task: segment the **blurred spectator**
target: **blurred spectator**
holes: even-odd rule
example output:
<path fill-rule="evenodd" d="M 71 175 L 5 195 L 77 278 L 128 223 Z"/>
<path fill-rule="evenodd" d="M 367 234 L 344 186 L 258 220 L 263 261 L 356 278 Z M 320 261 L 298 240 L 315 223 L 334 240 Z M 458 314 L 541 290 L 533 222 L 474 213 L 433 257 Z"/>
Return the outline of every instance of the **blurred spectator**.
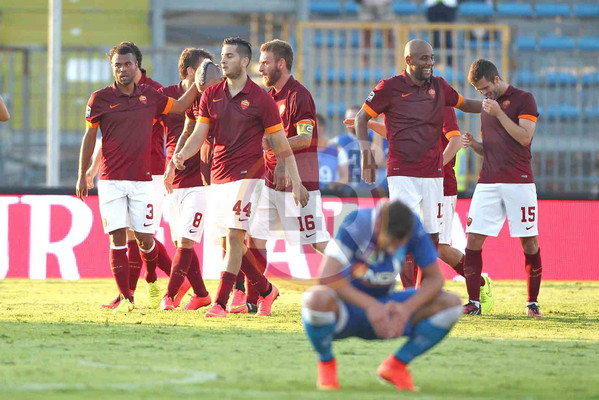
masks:
<path fill-rule="evenodd" d="M 425 0 L 426 12 L 426 16 L 429 23 L 454 23 L 457 18 L 457 0 Z M 447 56 L 445 60 L 439 60 L 437 61 L 445 63 L 449 66 L 452 66 L 452 57 L 451 53 L 452 43 L 452 32 L 449 30 L 445 30 L 445 43 L 441 43 L 441 31 L 434 30 L 432 45 L 434 49 L 439 49 L 444 44 L 444 46 L 447 51 Z"/>
<path fill-rule="evenodd" d="M 358 15 L 359 20 L 363 22 L 373 22 L 392 21 L 394 17 L 392 2 L 391 0 L 354 0 L 359 4 Z M 363 29 L 363 45 L 364 53 L 362 57 L 363 67 L 369 66 L 369 53 L 372 31 L 371 29 Z M 386 30 L 386 43 L 389 48 L 393 48 L 392 35 L 392 30 Z"/>
<path fill-rule="evenodd" d="M 338 164 L 339 150 L 337 142 L 333 140 L 329 140 L 326 128 L 326 120 L 321 114 L 317 114 L 317 124 L 320 136 L 318 146 L 319 175 L 320 189 L 333 189 L 338 188 L 343 185 L 338 183 Z"/>
<path fill-rule="evenodd" d="M 387 140 L 369 130 L 368 134 L 368 138 L 372 145 L 375 155 L 375 160 L 379 169 L 382 169 L 382 178 L 380 183 L 377 175 L 377 183 L 374 185 L 368 185 L 361 180 L 361 157 L 360 150 L 353 124 L 346 125 L 346 132 L 339 135 L 336 139 L 339 146 L 338 169 L 338 181 L 354 188 L 362 188 L 371 189 L 377 186 L 385 180 L 386 174 L 386 163 L 385 146 L 388 148 Z M 345 120 L 354 119 L 360 108 L 357 104 L 347 109 L 345 113 Z"/>

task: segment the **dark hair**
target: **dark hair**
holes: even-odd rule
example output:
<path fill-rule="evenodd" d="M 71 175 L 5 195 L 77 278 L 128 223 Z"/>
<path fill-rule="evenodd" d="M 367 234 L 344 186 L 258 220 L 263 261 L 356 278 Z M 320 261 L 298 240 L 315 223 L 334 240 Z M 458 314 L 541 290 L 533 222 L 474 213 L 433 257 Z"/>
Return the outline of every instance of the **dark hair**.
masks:
<path fill-rule="evenodd" d="M 284 59 L 288 70 L 291 71 L 292 68 L 294 55 L 292 47 L 289 43 L 279 39 L 275 39 L 270 41 L 263 44 L 260 48 L 261 52 L 272 52 L 277 63 L 280 59 Z"/>
<path fill-rule="evenodd" d="M 501 80 L 501 78 L 495 65 L 490 61 L 483 59 L 478 59 L 471 65 L 468 78 L 471 84 L 474 85 L 481 79 L 484 77 L 488 82 L 493 82 L 497 75 Z"/>
<path fill-rule="evenodd" d="M 223 40 L 223 45 L 235 45 L 237 53 L 242 57 L 247 57 L 251 61 L 252 54 L 251 45 L 248 41 L 240 37 L 230 37 Z"/>
<path fill-rule="evenodd" d="M 139 58 L 136 52 L 136 48 L 139 53 L 139 50 L 136 46 L 135 48 L 129 45 L 130 42 L 122 42 L 116 46 L 111 49 L 107 56 L 111 62 L 114 55 L 117 54 L 121 55 L 128 54 L 133 54 L 135 57 L 139 67 L 141 67 L 141 52 Z"/>
<path fill-rule="evenodd" d="M 138 63 L 138 67 L 141 68 L 142 66 L 142 57 L 143 59 L 142 53 L 139 48 L 135 43 L 128 41 L 127 41 L 120 43 L 126 45 L 132 48 L 137 59 Z"/>
<path fill-rule="evenodd" d="M 323 130 L 325 126 L 326 128 L 326 120 L 324 116 L 322 114 L 318 113 L 316 115 L 317 124 L 318 126 L 323 128 Z"/>
<path fill-rule="evenodd" d="M 387 217 L 388 225 L 386 228 L 389 235 L 401 240 L 408 236 L 412 231 L 414 224 L 414 213 L 406 205 L 399 201 L 394 201 L 389 204 L 387 211 L 382 216 L 382 218 Z"/>
<path fill-rule="evenodd" d="M 187 77 L 187 68 L 190 67 L 197 69 L 200 64 L 200 60 L 207 59 L 212 60 L 214 55 L 202 49 L 187 48 L 183 50 L 183 51 L 180 57 L 178 66 L 180 78 L 183 80 Z"/>

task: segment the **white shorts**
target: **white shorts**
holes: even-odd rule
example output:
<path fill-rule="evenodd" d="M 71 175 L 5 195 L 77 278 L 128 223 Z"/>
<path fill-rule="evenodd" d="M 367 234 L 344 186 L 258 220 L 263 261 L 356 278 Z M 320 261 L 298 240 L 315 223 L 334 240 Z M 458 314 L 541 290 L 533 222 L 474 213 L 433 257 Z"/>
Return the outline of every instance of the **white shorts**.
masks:
<path fill-rule="evenodd" d="M 155 216 L 153 201 L 153 195 L 154 189 L 152 181 L 103 180 L 98 180 L 98 190 L 99 206 L 105 233 L 109 233 L 118 229 L 130 227 L 135 232 L 154 234 L 156 229 L 154 220 Z"/>
<path fill-rule="evenodd" d="M 204 219 L 207 201 L 207 187 L 200 186 L 187 188 L 173 189 L 173 193 L 166 197 L 170 200 L 171 214 L 171 219 L 170 223 L 171 235 L 173 241 L 178 241 L 182 238 L 189 239 L 200 243 L 204 228 Z"/>
<path fill-rule="evenodd" d="M 319 243 L 330 240 L 330 234 L 326 229 L 326 225 L 322 207 L 321 192 L 317 190 L 309 192 L 309 203 L 304 207 L 296 206 L 291 192 L 277 191 L 264 185 L 261 193 L 257 210 L 252 222 L 250 233 L 252 237 L 265 240 L 272 239 L 286 239 L 288 243 L 293 245 Z"/>
<path fill-rule="evenodd" d="M 166 190 L 164 184 L 164 175 L 152 175 L 153 188 L 154 188 L 153 194 L 154 216 L 154 226 L 156 231 L 160 227 L 162 220 L 163 207 L 164 199 L 166 195 Z"/>
<path fill-rule="evenodd" d="M 536 188 L 535 183 L 517 184 L 498 183 L 494 184 L 480 184 L 476 186 L 471 202 L 467 224 L 466 232 L 480 234 L 488 236 L 497 236 L 501 230 L 507 215 L 511 237 L 529 237 L 538 235 L 538 212 Z"/>
<path fill-rule="evenodd" d="M 391 201 L 399 200 L 405 204 L 415 213 L 420 215 L 424 228 L 427 233 L 433 234 L 440 232 L 440 224 L 442 217 L 443 193 L 443 178 L 426 178 L 402 176 L 388 176 L 389 196 Z"/>
<path fill-rule="evenodd" d="M 442 208 L 442 216 L 440 225 L 439 236 L 439 244 L 444 244 L 451 245 L 451 240 L 453 221 L 454 214 L 457 201 L 457 195 L 452 196 L 444 196 Z"/>
<path fill-rule="evenodd" d="M 228 229 L 238 229 L 248 232 L 250 228 L 252 219 L 258 204 L 259 197 L 264 180 L 262 179 L 243 179 L 222 184 L 211 184 L 209 194 L 209 204 L 207 212 L 210 216 L 210 220 L 214 228 L 214 234 L 218 237 L 225 237 Z"/>

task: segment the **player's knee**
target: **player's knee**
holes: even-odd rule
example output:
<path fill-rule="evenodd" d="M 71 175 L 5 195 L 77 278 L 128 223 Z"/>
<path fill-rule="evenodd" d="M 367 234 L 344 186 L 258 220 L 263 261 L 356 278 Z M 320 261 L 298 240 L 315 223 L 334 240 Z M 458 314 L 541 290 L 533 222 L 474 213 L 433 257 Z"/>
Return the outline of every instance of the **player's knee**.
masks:
<path fill-rule="evenodd" d="M 538 241 L 536 236 L 532 237 L 521 238 L 522 248 L 523 246 L 523 251 L 527 254 L 536 254 L 539 250 Z"/>
<path fill-rule="evenodd" d="M 443 291 L 441 291 L 437 296 L 435 300 L 436 305 L 438 310 L 443 310 L 458 306 L 461 306 L 461 300 L 457 295 Z"/>
<path fill-rule="evenodd" d="M 337 297 L 334 291 L 327 286 L 319 285 L 320 286 L 315 286 L 307 290 L 302 297 L 302 307 L 305 309 L 309 309 L 315 311 L 335 311 L 337 307 Z"/>

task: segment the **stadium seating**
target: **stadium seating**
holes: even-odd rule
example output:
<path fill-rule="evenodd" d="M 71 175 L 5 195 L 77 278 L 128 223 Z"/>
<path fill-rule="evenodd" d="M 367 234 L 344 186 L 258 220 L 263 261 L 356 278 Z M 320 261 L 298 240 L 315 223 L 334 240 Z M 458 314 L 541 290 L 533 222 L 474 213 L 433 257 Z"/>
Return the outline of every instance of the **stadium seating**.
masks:
<path fill-rule="evenodd" d="M 571 15 L 571 11 L 568 5 L 563 3 L 553 3 L 541 2 L 536 4 L 535 12 L 536 16 L 541 18 L 550 17 L 568 17 Z"/>
<path fill-rule="evenodd" d="M 539 46 L 541 51 L 554 51 L 558 50 L 565 51 L 571 51 L 575 49 L 575 42 L 571 37 L 556 36 L 550 35 L 552 36 L 541 37 L 539 41 Z"/>
<path fill-rule="evenodd" d="M 573 13 L 575 17 L 582 18 L 599 18 L 599 4 L 595 3 L 579 3 L 574 5 L 573 9 Z"/>
<path fill-rule="evenodd" d="M 533 16 L 533 9 L 531 4 L 527 3 L 517 3 L 510 2 L 506 3 L 499 3 L 497 7 L 497 16 L 510 17 L 518 17 L 529 18 Z"/>
<path fill-rule="evenodd" d="M 494 14 L 493 6 L 487 3 L 473 2 L 467 2 L 459 4 L 458 12 L 460 16 L 469 17 L 492 17 Z"/>

